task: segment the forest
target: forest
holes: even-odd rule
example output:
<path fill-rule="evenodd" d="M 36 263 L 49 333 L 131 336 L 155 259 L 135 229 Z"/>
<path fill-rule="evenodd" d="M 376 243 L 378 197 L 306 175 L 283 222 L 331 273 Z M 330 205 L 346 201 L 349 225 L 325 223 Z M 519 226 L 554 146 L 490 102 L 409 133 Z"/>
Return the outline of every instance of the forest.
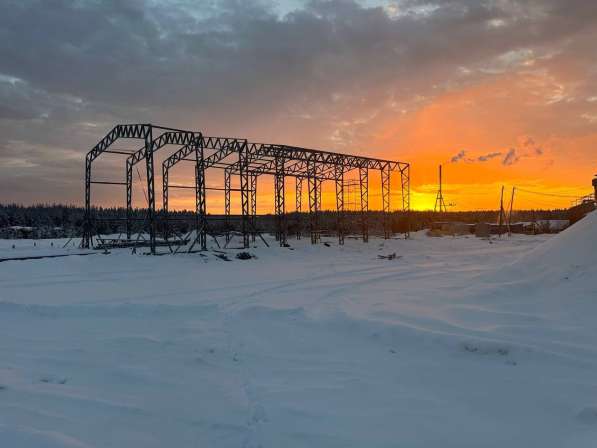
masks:
<path fill-rule="evenodd" d="M 66 236 L 77 236 L 81 234 L 84 222 L 84 208 L 76 205 L 50 204 L 27 205 L 11 204 L 0 204 L 0 229 L 15 227 L 30 227 L 36 229 L 54 229 L 54 232 L 41 232 L 41 235 Z M 441 213 L 430 211 L 392 212 L 391 223 L 393 232 L 415 231 L 427 228 L 434 222 L 457 222 L 476 223 L 481 222 L 496 223 L 499 218 L 499 210 L 487 210 L 483 211 L 453 211 Z M 121 232 L 123 228 L 126 209 L 118 207 L 101 207 L 92 209 L 92 213 L 99 219 L 102 233 Z M 532 222 L 537 220 L 560 219 L 569 219 L 569 210 L 531 210 L 517 211 L 513 213 L 512 221 Z M 178 222 L 187 222 L 186 227 L 191 226 L 194 214 L 190 211 L 171 211 L 169 217 Z M 332 211 L 321 211 L 321 224 L 330 230 L 335 226 L 336 214 Z M 360 212 L 346 212 L 346 221 L 350 231 L 358 231 Z M 289 232 L 295 229 L 297 221 L 308 222 L 307 214 L 288 213 Z M 369 211 L 368 218 L 373 232 L 380 227 L 382 220 L 381 212 Z M 275 221 L 272 215 L 259 216 L 260 227 L 265 231 L 271 231 Z M 134 222 L 141 223 L 145 215 L 145 209 L 135 209 L 132 214 Z M 55 235 L 57 230 L 61 235 Z"/>

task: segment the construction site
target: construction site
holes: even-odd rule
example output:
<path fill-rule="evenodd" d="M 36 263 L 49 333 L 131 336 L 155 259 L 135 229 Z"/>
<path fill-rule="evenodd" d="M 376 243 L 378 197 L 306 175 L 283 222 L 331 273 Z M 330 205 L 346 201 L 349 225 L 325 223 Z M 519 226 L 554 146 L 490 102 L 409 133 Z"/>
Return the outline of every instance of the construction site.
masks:
<path fill-rule="evenodd" d="M 597 354 L 591 348 L 597 338 L 595 293 L 597 220 L 597 178 L 593 182 L 594 194 L 573 199 L 518 186 L 500 186 L 493 210 L 451 211 L 454 190 L 443 185 L 453 172 L 439 168 L 435 210 L 411 210 L 411 164 L 404 162 L 229 138 L 147 124 L 116 126 L 87 153 L 85 164 L 85 208 L 61 209 L 51 222 L 70 221 L 81 224 L 73 235 L 32 236 L 32 228 L 19 227 L 9 239 L 0 239 L 0 314 L 5 365 L 0 367 L 0 407 L 8 424 L 0 427 L 0 438 L 18 447 L 130 446 L 159 448 L 167 445 L 220 447 L 395 446 L 397 440 L 414 447 L 443 446 L 451 437 L 457 446 L 512 446 L 513 436 L 525 446 L 593 446 L 597 437 L 596 376 Z M 545 210 L 522 210 L 517 203 L 545 204 Z M 567 444 L 580 434 L 588 444 Z M 121 207 L 103 208 L 102 204 L 121 200 Z M 396 228 L 396 218 L 405 219 L 407 226 Z M 549 205 L 570 200 L 570 208 Z M 471 421 L 473 430 L 461 431 Z"/>
<path fill-rule="evenodd" d="M 277 144 L 257 143 L 238 138 L 206 136 L 202 132 L 177 129 L 149 124 L 118 124 L 87 153 L 85 165 L 85 219 L 81 247 L 99 249 L 148 247 L 151 254 L 156 254 L 161 247 L 170 252 L 207 250 L 209 238 L 218 248 L 235 247 L 247 248 L 258 240 L 265 245 L 269 245 L 262 234 L 264 227 L 257 212 L 257 188 L 264 175 L 273 178 L 273 191 L 275 240 L 285 247 L 290 234 L 298 240 L 307 235 L 313 245 L 319 243 L 323 232 L 335 234 L 340 245 L 344 244 L 345 237 L 357 235 L 366 243 L 372 231 L 387 239 L 393 235 L 388 216 L 392 210 L 398 209 L 408 214 L 410 210 L 410 163 Z M 94 212 L 92 186 L 120 186 L 126 189 L 126 216 L 98 217 Z M 93 165 L 108 155 L 124 156 L 125 179 L 96 178 Z M 172 216 L 169 200 L 173 190 L 188 190 L 194 194 L 195 211 L 185 216 Z M 334 226 L 322 226 L 323 190 L 328 183 L 335 197 Z M 380 226 L 370 224 L 369 190 L 373 187 L 382 193 L 379 210 Z M 190 185 L 172 182 L 176 166 L 190 163 L 194 171 L 194 182 Z M 143 216 L 138 216 L 133 207 L 135 173 L 141 183 L 146 202 Z M 207 196 L 211 191 L 224 195 L 224 211 L 217 214 L 209 210 Z M 118 225 L 119 235 L 101 235 L 99 223 L 107 220 Z M 294 204 L 287 204 L 287 193 L 294 188 Z M 156 192 L 156 183 L 161 187 L 161 207 Z M 392 178 L 398 186 L 398 193 L 392 190 Z M 126 147 L 132 140 L 133 148 Z M 158 154 L 162 161 L 160 170 Z"/>

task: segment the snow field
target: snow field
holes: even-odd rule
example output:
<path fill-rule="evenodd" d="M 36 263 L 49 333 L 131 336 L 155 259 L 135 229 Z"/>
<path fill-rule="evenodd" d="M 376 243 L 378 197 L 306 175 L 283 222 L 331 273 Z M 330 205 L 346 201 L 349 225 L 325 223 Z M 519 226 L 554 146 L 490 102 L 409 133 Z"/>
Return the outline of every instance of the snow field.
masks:
<path fill-rule="evenodd" d="M 294 250 L 276 247 L 250 249 L 259 258 L 247 260 L 222 261 L 210 253 L 155 257 L 133 255 L 127 250 L 89 256 L 0 263 L 0 446 L 14 447 L 459 447 L 597 447 L 597 311 L 595 214 L 554 238 L 518 236 L 487 241 L 472 237 L 428 238 L 419 233 L 410 240 L 347 240 L 346 246 L 311 246 L 307 240 L 290 241 Z M 402 258 L 386 260 L 377 257 L 395 252 Z M 3 254 L 14 249 L 0 245 Z"/>

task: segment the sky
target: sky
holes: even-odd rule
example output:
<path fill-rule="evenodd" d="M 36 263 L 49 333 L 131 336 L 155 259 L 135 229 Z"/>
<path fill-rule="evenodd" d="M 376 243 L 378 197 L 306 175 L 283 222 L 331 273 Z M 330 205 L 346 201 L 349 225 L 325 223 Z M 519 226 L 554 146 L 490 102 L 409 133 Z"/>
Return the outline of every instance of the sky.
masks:
<path fill-rule="evenodd" d="M 291 0 L 282 1 L 248 0 L 3 0 L 0 4 L 0 202 L 39 203 L 83 203 L 84 155 L 117 123 L 152 123 L 263 142 L 281 143 L 404 161 L 412 165 L 412 206 L 418 209 L 433 208 L 437 186 L 437 166 L 443 164 L 445 200 L 452 210 L 497 208 L 501 187 L 518 187 L 515 205 L 521 208 L 566 207 L 574 197 L 590 193 L 592 176 L 597 173 L 597 2 L 582 0 Z M 123 188 L 106 187 L 93 192 L 96 203 L 118 205 L 124 202 Z M 124 180 L 124 160 L 111 158 L 102 169 L 118 181 Z M 173 197 L 174 207 L 192 207 L 193 199 L 185 192 Z M 259 196 L 263 211 L 274 206 L 265 183 Z M 144 200 L 139 185 L 135 198 L 138 205 Z M 223 200 L 213 196 L 214 211 Z"/>

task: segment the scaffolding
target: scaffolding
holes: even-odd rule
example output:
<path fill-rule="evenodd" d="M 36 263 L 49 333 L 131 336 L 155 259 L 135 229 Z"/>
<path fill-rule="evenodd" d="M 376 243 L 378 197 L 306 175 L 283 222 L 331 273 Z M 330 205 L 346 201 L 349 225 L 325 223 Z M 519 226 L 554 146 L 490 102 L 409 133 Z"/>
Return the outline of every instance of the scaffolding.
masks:
<path fill-rule="evenodd" d="M 174 252 L 190 244 L 189 252 L 197 245 L 202 250 L 206 250 L 209 235 L 219 245 L 218 234 L 210 228 L 210 221 L 217 219 L 224 222 L 226 247 L 232 239 L 232 218 L 238 219 L 243 248 L 247 248 L 258 237 L 267 245 L 257 226 L 257 184 L 260 176 L 272 176 L 274 181 L 275 236 L 280 246 L 287 246 L 289 217 L 286 201 L 289 179 L 293 178 L 295 187 L 295 205 L 294 220 L 297 239 L 303 235 L 302 213 L 308 212 L 308 232 L 313 245 L 321 240 L 320 215 L 322 208 L 322 186 L 324 182 L 335 182 L 336 231 L 339 244 L 344 244 L 346 209 L 352 207 L 351 192 L 356 189 L 359 195 L 355 205 L 359 212 L 361 238 L 366 242 L 369 238 L 369 209 L 370 171 L 380 171 L 384 238 L 391 237 L 390 213 L 391 209 L 391 173 L 400 174 L 403 212 L 410 211 L 410 167 L 408 163 L 277 144 L 255 143 L 239 138 L 206 136 L 201 132 L 177 129 L 149 124 L 124 124 L 115 126 L 87 155 L 85 166 L 85 220 L 82 247 L 149 247 L 150 253 L 156 254 L 156 247 L 165 246 Z M 125 221 L 125 237 L 109 238 L 100 235 L 91 199 L 91 186 L 102 185 L 123 185 L 126 189 L 126 217 L 116 219 Z M 181 234 L 172 227 L 169 199 L 171 189 L 187 189 L 195 192 L 195 207 L 191 229 L 187 234 Z M 104 154 L 126 155 L 124 181 L 96 180 L 93 176 L 93 163 Z M 145 166 L 146 182 L 145 193 L 147 205 L 142 218 L 133 216 L 133 190 L 134 172 L 142 162 Z M 156 209 L 154 156 L 157 151 L 166 151 L 170 146 L 175 148 L 162 162 L 162 209 Z M 171 170 L 183 161 L 194 165 L 194 185 L 171 184 Z M 206 193 L 211 190 L 223 191 L 225 200 L 223 216 L 209 214 Z M 224 171 L 223 186 L 206 186 L 207 172 L 215 169 Z M 141 141 L 140 148 L 132 151 L 114 149 L 113 144 L 122 139 Z M 240 216 L 231 216 L 231 194 L 234 190 L 240 193 Z M 308 210 L 304 210 L 303 191 L 304 183 L 308 194 Z M 345 176 L 350 173 L 357 176 L 356 180 L 346 181 Z M 239 188 L 232 188 L 232 178 L 238 180 Z M 132 231 L 136 222 L 137 232 Z"/>

